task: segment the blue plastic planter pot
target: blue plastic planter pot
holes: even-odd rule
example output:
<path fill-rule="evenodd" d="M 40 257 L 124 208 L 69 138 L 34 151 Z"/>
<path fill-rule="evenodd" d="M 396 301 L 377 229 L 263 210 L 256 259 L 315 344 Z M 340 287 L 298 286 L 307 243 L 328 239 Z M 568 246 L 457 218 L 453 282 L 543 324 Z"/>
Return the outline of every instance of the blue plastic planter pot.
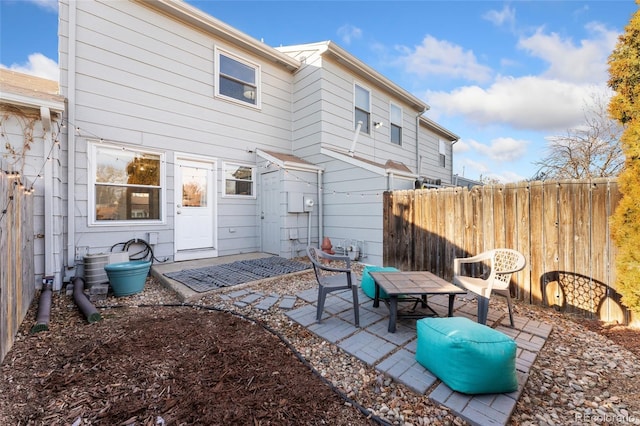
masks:
<path fill-rule="evenodd" d="M 116 297 L 132 295 L 142 291 L 151 265 L 151 261 L 140 260 L 109 264 L 104 267 L 114 294 Z"/>

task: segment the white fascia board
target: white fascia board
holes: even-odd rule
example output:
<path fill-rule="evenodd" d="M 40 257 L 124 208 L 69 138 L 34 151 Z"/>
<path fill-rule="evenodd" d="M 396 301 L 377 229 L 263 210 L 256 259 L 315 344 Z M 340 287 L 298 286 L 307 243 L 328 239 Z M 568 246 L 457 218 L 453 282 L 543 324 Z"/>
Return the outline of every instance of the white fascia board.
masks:
<path fill-rule="evenodd" d="M 364 169 L 381 176 L 385 176 L 386 172 L 385 168 L 381 167 L 365 162 L 353 157 L 348 154 L 342 154 L 332 150 L 324 148 L 321 148 L 320 153 L 330 157 L 344 162 L 350 164 L 359 168 Z"/>
<path fill-rule="evenodd" d="M 459 136 L 440 125 L 434 121 L 424 116 L 420 116 L 419 121 L 420 119 L 420 124 L 448 138 L 450 142 L 456 142 L 461 138 Z"/>
<path fill-rule="evenodd" d="M 4 103 L 12 104 L 12 105 L 28 107 L 38 109 L 45 107 L 54 112 L 61 113 L 65 111 L 65 105 L 64 101 L 59 101 L 47 100 L 36 97 L 27 96 L 8 92 L 0 92 L 0 101 Z"/>
<path fill-rule="evenodd" d="M 357 75 L 374 84 L 381 89 L 385 90 L 408 103 L 417 111 L 423 113 L 430 108 L 428 104 L 407 91 L 352 55 L 341 47 L 332 42 L 328 42 L 323 54 L 327 53 L 334 57 L 339 62 L 357 74 Z"/>
<path fill-rule="evenodd" d="M 395 177 L 409 179 L 413 180 L 417 179 L 418 175 L 410 172 L 406 172 L 396 169 L 377 166 L 366 161 L 362 161 L 347 154 L 344 154 L 328 149 L 322 147 L 320 153 L 360 168 L 382 176 L 386 176 L 391 174 Z"/>
<path fill-rule="evenodd" d="M 292 72 L 298 69 L 301 65 L 299 61 L 292 57 L 283 53 L 221 21 L 193 6 L 183 1 L 169 0 L 136 0 L 137 3 L 154 9 L 195 27 L 204 32 L 214 35 L 249 51 L 261 57 L 282 65 Z"/>
<path fill-rule="evenodd" d="M 288 170 L 312 171 L 316 172 L 325 170 L 321 167 L 316 165 L 305 163 L 301 163 L 293 161 L 284 161 L 274 156 L 259 149 L 256 150 L 256 155 L 276 165 L 281 168 Z"/>

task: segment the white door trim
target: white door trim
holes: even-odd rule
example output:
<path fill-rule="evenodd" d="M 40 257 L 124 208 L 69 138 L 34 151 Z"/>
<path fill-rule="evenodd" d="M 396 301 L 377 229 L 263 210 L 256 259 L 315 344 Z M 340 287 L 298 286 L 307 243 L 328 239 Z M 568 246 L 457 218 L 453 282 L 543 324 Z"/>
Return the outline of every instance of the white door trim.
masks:
<path fill-rule="evenodd" d="M 175 152 L 174 155 L 174 197 L 173 210 L 174 224 L 173 228 L 174 232 L 174 261 L 178 261 L 198 259 L 218 256 L 218 216 L 217 201 L 218 197 L 217 184 L 217 177 L 218 159 L 206 156 Z M 185 162 L 190 161 L 204 162 L 212 164 L 213 168 L 208 185 L 211 189 L 212 217 L 211 216 L 213 237 L 213 248 L 184 250 L 178 250 L 175 242 L 178 241 L 178 227 L 176 226 L 178 206 L 181 202 L 182 196 L 182 190 L 178 186 L 181 160 Z"/>

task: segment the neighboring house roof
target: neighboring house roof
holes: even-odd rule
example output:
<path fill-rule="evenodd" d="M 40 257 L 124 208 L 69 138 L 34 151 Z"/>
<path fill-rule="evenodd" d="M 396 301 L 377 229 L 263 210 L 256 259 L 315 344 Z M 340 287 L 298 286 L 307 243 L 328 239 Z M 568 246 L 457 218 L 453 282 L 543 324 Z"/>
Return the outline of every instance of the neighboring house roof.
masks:
<path fill-rule="evenodd" d="M 269 61 L 279 64 L 292 72 L 298 69 L 301 65 L 299 61 L 238 30 L 227 24 L 180 0 L 135 0 L 140 4 L 153 9 L 214 36 L 220 38 L 233 44 Z"/>
<path fill-rule="evenodd" d="M 485 184 L 484 183 L 480 181 L 467 178 L 455 174 L 453 177 L 453 185 L 455 186 L 466 187 L 470 189 L 474 186 L 482 186 Z"/>
<path fill-rule="evenodd" d="M 425 111 L 430 108 L 426 103 L 399 86 L 330 40 L 316 43 L 279 47 L 275 49 L 282 52 L 301 52 L 313 50 L 319 51 L 320 55 L 330 57 L 360 77 L 375 85 L 379 88 L 403 100 L 409 104 L 417 111 Z"/>
<path fill-rule="evenodd" d="M 0 101 L 14 105 L 36 108 L 47 107 L 54 112 L 60 112 L 64 111 L 64 102 L 65 98 L 59 94 L 59 87 L 58 82 L 38 77 L 5 69 L 0 69 Z"/>

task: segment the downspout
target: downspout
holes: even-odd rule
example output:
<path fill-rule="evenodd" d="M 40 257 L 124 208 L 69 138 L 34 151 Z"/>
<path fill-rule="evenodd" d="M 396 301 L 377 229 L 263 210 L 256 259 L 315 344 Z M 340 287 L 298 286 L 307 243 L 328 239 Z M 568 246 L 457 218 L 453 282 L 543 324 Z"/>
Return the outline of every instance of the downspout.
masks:
<path fill-rule="evenodd" d="M 416 136 L 416 171 L 418 176 L 418 180 L 420 178 L 421 168 L 421 159 L 419 146 L 420 140 L 419 125 L 419 121 L 421 116 L 424 112 L 425 110 L 421 111 L 416 117 L 416 123 L 415 121 L 416 130 L 415 128 Z"/>
<path fill-rule="evenodd" d="M 88 299 L 84 292 L 84 279 L 81 277 L 75 277 L 73 280 L 73 294 L 74 300 L 77 305 L 87 319 L 88 323 L 93 323 L 101 320 L 102 318 L 100 314 L 92 303 Z"/>
<path fill-rule="evenodd" d="M 67 77 L 68 120 L 67 133 L 68 144 L 67 197 L 67 268 L 71 269 L 75 268 L 75 172 L 76 130 L 75 132 L 76 122 L 75 98 L 76 90 L 76 48 L 77 36 L 76 32 L 77 22 L 77 18 L 76 1 L 68 1 L 69 18 L 68 23 L 69 32 L 68 37 L 68 55 L 67 60 L 68 64 Z"/>
<path fill-rule="evenodd" d="M 39 302 L 37 317 L 35 325 L 31 328 L 30 332 L 34 333 L 48 330 L 48 324 L 50 319 L 50 315 L 52 294 L 52 288 L 48 284 L 44 286 L 40 295 Z"/>
<path fill-rule="evenodd" d="M 43 129 L 43 152 L 44 160 L 43 181 L 44 191 L 43 195 L 44 203 L 44 261 L 45 264 L 44 277 L 54 277 L 53 288 L 58 291 L 61 287 L 61 278 L 57 272 L 54 264 L 53 229 L 53 164 L 54 160 L 51 156 L 53 155 L 53 144 L 51 128 L 51 113 L 48 107 L 41 107 L 40 112 Z"/>
<path fill-rule="evenodd" d="M 318 170 L 317 173 L 318 174 L 317 181 L 318 211 L 318 247 L 320 246 L 323 236 L 323 195 L 322 186 L 323 174 L 322 170 Z M 311 243 L 309 240 L 309 246 Z"/>

